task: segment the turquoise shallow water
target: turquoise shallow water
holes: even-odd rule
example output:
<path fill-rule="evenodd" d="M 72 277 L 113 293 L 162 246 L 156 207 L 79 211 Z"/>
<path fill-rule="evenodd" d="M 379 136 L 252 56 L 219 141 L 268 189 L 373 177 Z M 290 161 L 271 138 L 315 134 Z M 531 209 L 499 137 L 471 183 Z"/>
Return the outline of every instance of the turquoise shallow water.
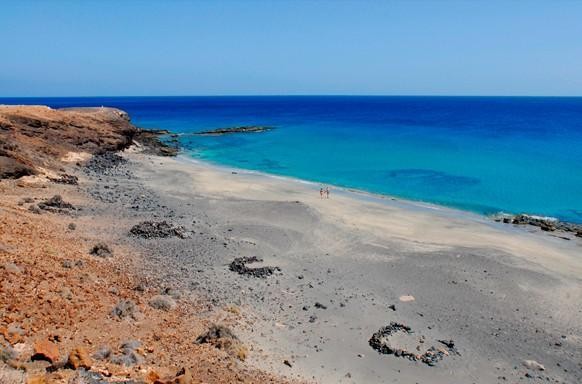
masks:
<path fill-rule="evenodd" d="M 47 104 L 54 107 L 93 105 L 115 106 L 128 111 L 137 125 L 152 128 L 164 128 L 180 133 L 180 143 L 192 157 L 220 164 L 277 174 L 456 207 L 486 214 L 502 211 L 514 213 L 522 212 L 556 217 L 567 221 L 582 222 L 582 98 L 408 97 L 203 97 L 131 98 L 118 98 L 0 99 L 0 103 Z M 277 128 L 265 133 L 216 136 L 198 136 L 190 134 L 197 131 L 238 125 L 271 125 Z"/>

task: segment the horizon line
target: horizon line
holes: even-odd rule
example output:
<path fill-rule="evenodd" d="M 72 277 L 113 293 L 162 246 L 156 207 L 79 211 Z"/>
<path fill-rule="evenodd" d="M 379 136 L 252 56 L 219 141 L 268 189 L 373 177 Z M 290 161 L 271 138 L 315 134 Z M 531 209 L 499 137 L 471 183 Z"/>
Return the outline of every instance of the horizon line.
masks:
<path fill-rule="evenodd" d="M 462 97 L 467 98 L 582 98 L 582 95 L 493 95 L 489 94 L 479 95 L 471 95 L 453 94 L 449 95 L 435 94 L 420 94 L 416 95 L 398 94 L 214 94 L 186 94 L 182 95 L 91 95 L 41 96 L 0 96 L 0 99 L 29 99 L 42 98 L 46 99 L 53 98 L 55 99 L 60 98 L 153 98 L 157 97 L 166 98 L 193 97 L 214 97 L 218 98 L 237 97 L 328 97 L 407 97 L 414 98 L 429 97 L 458 98 Z"/>

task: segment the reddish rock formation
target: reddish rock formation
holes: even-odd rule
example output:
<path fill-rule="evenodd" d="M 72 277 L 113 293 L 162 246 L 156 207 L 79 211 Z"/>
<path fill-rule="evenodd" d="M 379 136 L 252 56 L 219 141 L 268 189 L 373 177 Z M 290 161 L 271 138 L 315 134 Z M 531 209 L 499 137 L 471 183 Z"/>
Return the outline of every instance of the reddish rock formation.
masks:
<path fill-rule="evenodd" d="M 121 110 L 110 108 L 94 108 L 54 109 L 44 106 L 0 106 L 0 178 L 15 178 L 38 173 L 42 173 L 42 169 L 54 170 L 59 168 L 60 160 L 71 152 L 75 153 L 82 152 L 94 154 L 123 149 L 129 146 L 138 131 L 136 127 L 132 125 L 127 114 Z"/>
<path fill-rule="evenodd" d="M 92 361 L 86 349 L 82 347 L 78 347 L 73 349 L 70 354 L 67 362 L 67 366 L 76 369 L 80 368 L 91 369 Z"/>
<path fill-rule="evenodd" d="M 59 355 L 59 351 L 57 346 L 53 343 L 47 340 L 40 340 L 34 343 L 34 351 L 33 360 L 45 360 L 52 363 L 58 361 Z"/>

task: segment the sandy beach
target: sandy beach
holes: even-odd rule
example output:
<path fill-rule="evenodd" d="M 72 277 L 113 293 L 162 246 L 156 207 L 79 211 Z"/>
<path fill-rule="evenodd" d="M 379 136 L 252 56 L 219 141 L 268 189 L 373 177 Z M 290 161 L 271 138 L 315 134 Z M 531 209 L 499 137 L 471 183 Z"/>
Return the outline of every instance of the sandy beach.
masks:
<path fill-rule="evenodd" d="M 580 345 L 582 302 L 580 240 L 567 241 L 543 233 L 496 223 L 484 217 L 439 207 L 331 189 L 331 199 L 320 199 L 318 185 L 214 166 L 184 159 L 152 159 L 133 153 L 130 158 L 138 178 L 175 211 L 180 223 L 200 225 L 200 214 L 221 249 L 218 253 L 177 241 L 173 250 L 155 248 L 162 254 L 172 253 L 174 262 L 186 269 L 183 273 L 167 272 L 174 278 L 197 284 L 195 288 L 217 302 L 240 306 L 250 314 L 249 323 L 239 325 L 247 341 L 259 345 L 265 354 L 254 355 L 251 360 L 260 367 L 277 372 L 289 372 L 324 383 L 345 382 L 483 383 L 520 380 L 528 371 L 521 363 L 527 359 L 542 362 L 547 370 L 532 374 L 558 382 L 580 381 Z M 458 355 L 452 353 L 434 367 L 375 352 L 367 343 L 372 333 L 393 321 L 408 325 L 415 332 L 399 341 L 409 348 L 439 346 L 438 340 L 454 340 Z M 226 267 L 235 257 L 260 256 L 266 265 L 281 267 L 281 272 L 264 280 L 233 275 Z M 292 369 L 281 364 L 285 360 L 292 362 Z"/>
<path fill-rule="evenodd" d="M 116 155 L 106 151 L 92 156 L 79 151 L 63 153 L 60 172 L 78 178 L 77 184 L 55 183 L 40 174 L 2 182 L 2 270 L 12 283 L 3 285 L 3 299 L 15 308 L 14 281 L 10 271 L 34 269 L 35 262 L 26 259 L 27 249 L 41 249 L 36 257 L 56 260 L 45 267 L 50 270 L 65 260 L 59 252 L 63 240 L 69 250 L 66 257 L 85 260 L 98 276 L 94 300 L 102 303 L 89 320 L 75 319 L 82 325 L 71 335 L 52 340 L 63 352 L 82 342 L 91 353 L 103 342 L 118 343 L 130 337 L 144 342 L 143 360 L 121 370 L 115 362 L 95 363 L 104 383 L 120 377 L 167 383 L 180 367 L 189 367 L 194 382 L 280 382 L 291 380 L 325 383 L 507 383 L 528 382 L 577 383 L 582 380 L 582 239 L 571 236 L 569 241 L 531 226 L 514 226 L 495 222 L 486 217 L 441 207 L 332 188 L 329 200 L 319 198 L 320 185 L 202 163 L 183 157 L 163 157 L 145 153 L 138 137 L 133 145 Z M 244 345 L 244 353 L 194 342 L 213 324 L 226 324 Z M 27 328 L 19 342 L 25 346 L 64 327 L 49 323 L 34 327 L 24 320 L 4 321 L 5 329 Z M 49 254 L 32 239 L 14 231 L 24 220 L 45 229 L 43 237 L 57 251 Z M 133 300 L 143 315 L 120 323 L 109 314 L 120 298 Z M 77 209 L 44 210 L 42 203 L 57 193 Z M 102 261 L 88 252 L 97 242 L 104 242 L 114 253 Z M 65 285 L 71 278 L 59 269 L 56 273 Z M 171 302 L 160 311 L 154 299 Z M 42 303 L 45 297 L 27 302 L 30 307 Z M 62 373 L 65 383 L 75 372 Z M 34 277 L 35 284 L 41 284 L 43 275 Z M 72 221 L 78 230 L 66 229 Z M 47 288 L 60 293 L 61 286 Z M 135 289 L 140 281 L 146 288 Z"/>

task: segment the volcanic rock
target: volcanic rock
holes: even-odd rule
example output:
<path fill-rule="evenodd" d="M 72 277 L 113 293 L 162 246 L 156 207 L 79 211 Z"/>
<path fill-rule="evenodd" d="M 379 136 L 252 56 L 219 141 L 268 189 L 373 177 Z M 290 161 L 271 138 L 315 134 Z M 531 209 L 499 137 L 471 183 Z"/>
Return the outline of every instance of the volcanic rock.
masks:
<path fill-rule="evenodd" d="M 73 349 L 69 355 L 67 363 L 67 367 L 74 369 L 83 368 L 90 369 L 92 365 L 91 357 L 90 359 L 88 352 L 82 347 L 78 347 Z"/>
<path fill-rule="evenodd" d="M 65 202 L 60 195 L 54 195 L 54 196 L 37 204 L 38 208 L 44 210 L 58 213 L 67 212 L 67 210 L 73 210 L 76 208 L 72 204 Z"/>
<path fill-rule="evenodd" d="M 250 257 L 240 257 L 233 260 L 229 266 L 230 270 L 239 274 L 244 275 L 261 278 L 264 278 L 272 275 L 276 271 L 280 271 L 279 267 L 266 266 L 253 268 L 249 267 L 245 264 L 258 262 L 262 262 L 263 260 L 255 256 Z"/>
<path fill-rule="evenodd" d="M 94 154 L 124 149 L 130 145 L 137 130 L 131 123 L 127 114 L 121 110 L 110 108 L 86 108 L 54 109 L 44 106 L 0 106 L 0 178 L 18 178 L 39 173 L 47 169 L 57 170 L 61 168 L 60 162 L 67 154 L 80 152 Z"/>
<path fill-rule="evenodd" d="M 51 363 L 53 363 L 57 361 L 59 357 L 59 351 L 57 345 L 45 339 L 38 341 L 34 343 L 34 353 L 31 360 L 45 360 Z"/>
<path fill-rule="evenodd" d="M 131 228 L 130 233 L 131 234 L 138 237 L 147 238 L 145 239 L 157 238 L 178 237 L 184 239 L 188 237 L 188 234 L 184 227 L 180 226 L 173 226 L 165 221 L 157 222 L 149 221 L 145 221 L 136 225 Z"/>
<path fill-rule="evenodd" d="M 195 133 L 198 135 L 221 135 L 239 133 L 258 133 L 268 131 L 274 129 L 274 127 L 268 126 L 237 126 L 235 127 L 219 128 L 211 130 L 203 131 Z"/>

